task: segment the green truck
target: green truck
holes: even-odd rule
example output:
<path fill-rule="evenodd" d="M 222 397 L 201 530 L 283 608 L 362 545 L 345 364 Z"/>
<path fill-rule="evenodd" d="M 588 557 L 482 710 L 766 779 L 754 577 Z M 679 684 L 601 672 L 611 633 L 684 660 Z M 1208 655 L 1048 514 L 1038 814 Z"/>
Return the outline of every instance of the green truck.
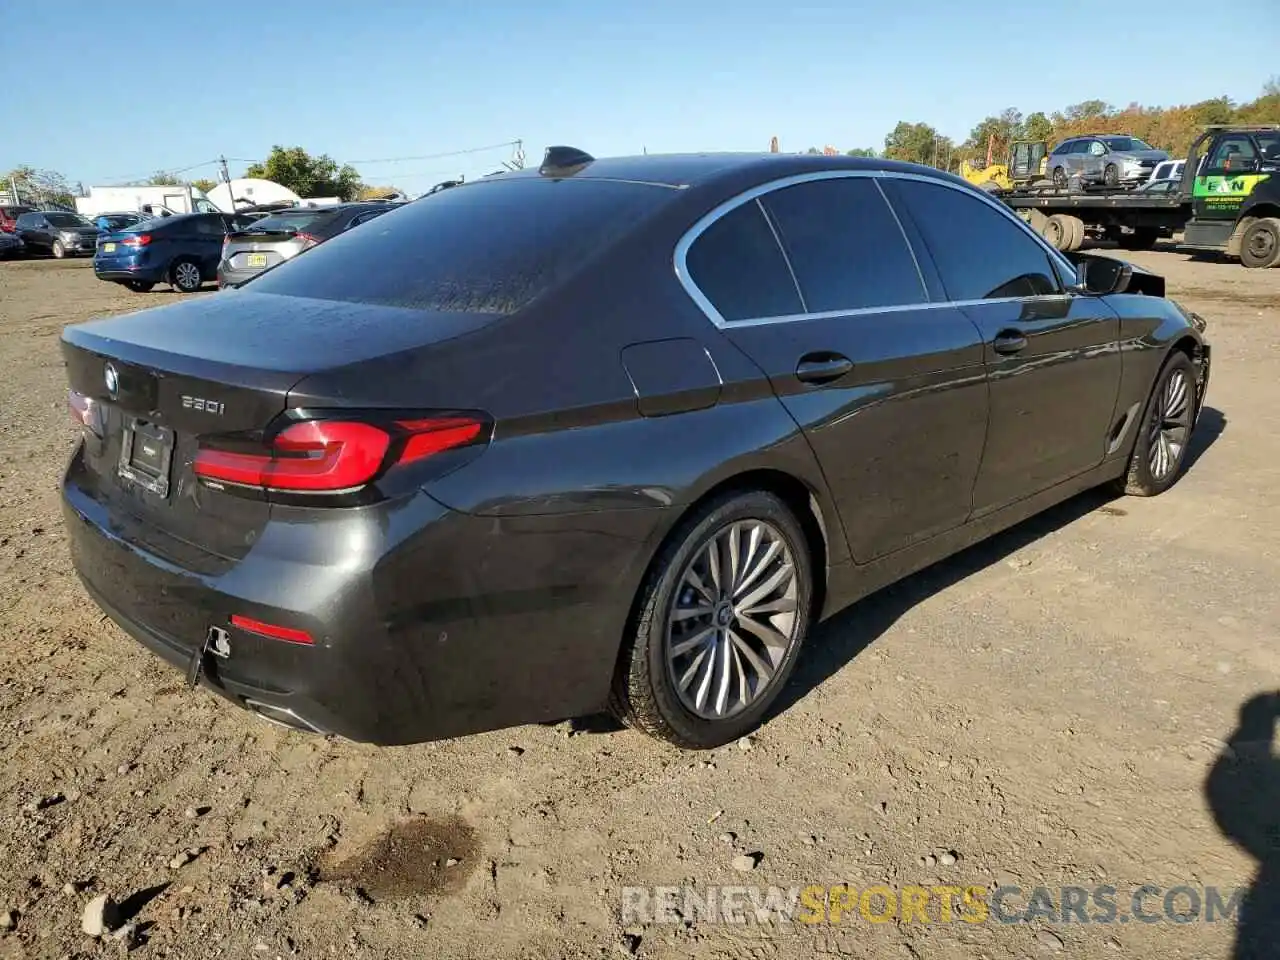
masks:
<path fill-rule="evenodd" d="M 1160 238 L 1183 232 L 1180 249 L 1221 252 L 1238 259 L 1248 268 L 1262 268 L 1280 266 L 1280 124 L 1210 126 L 1194 141 L 1186 158 L 1182 180 L 1164 192 L 1140 188 L 1136 190 L 1063 190 L 1050 187 L 1028 188 L 999 196 L 1059 250 L 1077 250 L 1087 236 L 1110 239 L 1129 249 L 1148 249 Z"/>

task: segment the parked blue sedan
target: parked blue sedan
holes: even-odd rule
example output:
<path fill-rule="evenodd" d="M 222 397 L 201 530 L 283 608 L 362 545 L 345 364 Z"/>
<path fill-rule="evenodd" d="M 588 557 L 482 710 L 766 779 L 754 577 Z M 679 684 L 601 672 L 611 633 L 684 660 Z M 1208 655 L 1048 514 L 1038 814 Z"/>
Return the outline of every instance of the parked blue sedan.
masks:
<path fill-rule="evenodd" d="M 99 279 L 123 284 L 136 292 L 148 292 L 158 283 L 166 283 L 183 292 L 195 292 L 204 282 L 215 280 L 224 237 L 229 233 L 246 228 L 253 218 L 236 214 L 200 213 L 149 220 L 100 236 L 94 258 L 94 271 Z"/>

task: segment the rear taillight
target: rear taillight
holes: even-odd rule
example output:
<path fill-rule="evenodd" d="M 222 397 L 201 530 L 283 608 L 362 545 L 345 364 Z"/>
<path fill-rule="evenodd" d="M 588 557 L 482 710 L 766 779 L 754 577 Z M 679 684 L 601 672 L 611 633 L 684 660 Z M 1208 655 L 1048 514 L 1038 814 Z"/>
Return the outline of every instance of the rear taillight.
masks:
<path fill-rule="evenodd" d="M 119 242 L 124 246 L 137 248 L 149 245 L 152 241 L 152 235 L 145 233 L 128 236 Z"/>
<path fill-rule="evenodd" d="M 288 493 L 313 494 L 335 494 L 357 490 L 394 465 L 419 461 L 450 449 L 470 445 L 482 439 L 486 423 L 482 418 L 457 415 L 395 420 L 377 423 L 348 420 L 310 420 L 293 423 L 276 435 L 269 451 L 259 452 L 202 445 L 193 462 L 194 473 L 206 483 L 217 487 L 224 484 Z"/>
<path fill-rule="evenodd" d="M 300 232 L 295 235 L 295 239 L 301 241 L 303 250 L 308 249 L 320 243 L 319 238 L 303 232 Z"/>

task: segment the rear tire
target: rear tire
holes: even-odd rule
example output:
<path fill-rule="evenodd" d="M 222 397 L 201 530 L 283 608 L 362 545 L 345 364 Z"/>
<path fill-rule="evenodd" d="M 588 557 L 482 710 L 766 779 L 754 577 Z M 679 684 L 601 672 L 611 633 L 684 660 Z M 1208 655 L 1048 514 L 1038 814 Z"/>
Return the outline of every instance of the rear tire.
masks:
<path fill-rule="evenodd" d="M 1076 217 L 1072 216 L 1064 217 L 1070 232 L 1068 251 L 1075 251 L 1080 249 L 1086 238 L 1085 227 L 1083 221 Z"/>
<path fill-rule="evenodd" d="M 175 288 L 184 293 L 193 293 L 200 289 L 203 281 L 198 263 L 189 259 L 179 259 L 170 266 L 170 282 Z"/>
<path fill-rule="evenodd" d="M 808 627 L 814 587 L 809 541 L 793 511 L 774 494 L 758 490 L 728 493 L 705 504 L 684 520 L 655 558 L 640 590 L 621 652 L 608 708 L 622 723 L 684 748 L 711 749 L 754 730 L 791 675 Z"/>
<path fill-rule="evenodd" d="M 1259 218 L 1250 224 L 1242 235 L 1240 250 L 1241 263 L 1248 268 L 1268 268 L 1280 265 L 1280 218 Z"/>
<path fill-rule="evenodd" d="M 1042 230 L 1042 234 L 1045 240 L 1056 249 L 1060 251 L 1067 251 L 1073 235 L 1073 230 L 1068 222 L 1068 218 L 1060 214 L 1054 214 L 1047 219 Z"/>
<path fill-rule="evenodd" d="M 1132 250 L 1148 250 L 1154 247 L 1158 238 L 1158 231 L 1154 228 L 1135 228 L 1125 242 L 1125 248 Z"/>
<path fill-rule="evenodd" d="M 1199 412 L 1195 366 L 1190 358 L 1180 350 L 1175 350 L 1166 361 L 1157 377 L 1138 426 L 1138 432 L 1126 475 L 1114 484 L 1119 491 L 1133 496 L 1155 496 L 1170 488 L 1181 474 L 1185 463 L 1187 447 Z"/>

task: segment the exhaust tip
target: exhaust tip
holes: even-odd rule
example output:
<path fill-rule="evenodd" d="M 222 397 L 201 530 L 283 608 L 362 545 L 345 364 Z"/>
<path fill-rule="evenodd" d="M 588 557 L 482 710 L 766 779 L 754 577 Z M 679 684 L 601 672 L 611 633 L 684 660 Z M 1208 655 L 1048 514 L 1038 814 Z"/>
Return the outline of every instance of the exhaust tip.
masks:
<path fill-rule="evenodd" d="M 250 699 L 246 699 L 243 704 L 248 710 L 267 722 L 290 729 L 320 734 L 325 732 L 292 710 L 287 708 L 264 703 Z"/>

